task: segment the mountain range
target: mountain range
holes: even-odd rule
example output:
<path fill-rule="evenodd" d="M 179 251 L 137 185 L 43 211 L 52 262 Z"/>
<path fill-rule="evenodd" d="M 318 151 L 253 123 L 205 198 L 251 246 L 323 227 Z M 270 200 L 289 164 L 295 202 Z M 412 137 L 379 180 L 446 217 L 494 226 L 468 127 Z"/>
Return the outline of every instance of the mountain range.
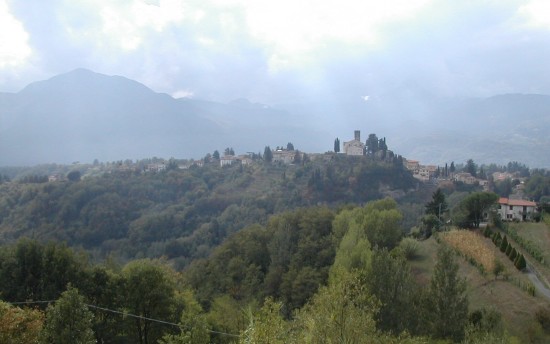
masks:
<path fill-rule="evenodd" d="M 253 103 L 245 99 L 224 103 L 186 98 L 177 99 L 167 94 L 158 93 L 135 81 L 119 76 L 108 76 L 81 68 L 68 73 L 30 84 L 18 93 L 0 93 L 0 165 L 29 165 L 43 163 L 69 163 L 75 161 L 90 162 L 95 159 L 110 161 L 154 157 L 199 158 L 216 150 L 222 151 L 227 147 L 233 147 L 237 153 L 262 152 L 265 146 L 277 147 L 291 141 L 296 148 L 306 152 L 324 152 L 332 149 L 336 136 L 343 142 L 352 139 L 353 130 L 361 130 L 364 141 L 370 132 L 386 138 L 390 149 L 408 158 L 427 163 L 463 162 L 470 158 L 480 163 L 518 161 L 533 167 L 550 167 L 550 137 L 550 95 L 512 94 L 483 98 L 438 98 L 418 92 L 398 93 L 376 97 L 351 99 L 325 99 L 319 101 L 269 105 Z"/>

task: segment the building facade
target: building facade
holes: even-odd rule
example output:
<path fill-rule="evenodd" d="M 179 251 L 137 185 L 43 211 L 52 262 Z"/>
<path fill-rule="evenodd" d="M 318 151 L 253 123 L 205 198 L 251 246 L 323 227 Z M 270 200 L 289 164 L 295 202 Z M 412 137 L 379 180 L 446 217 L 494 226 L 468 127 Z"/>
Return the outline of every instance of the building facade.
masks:
<path fill-rule="evenodd" d="M 498 202 L 498 212 L 502 220 L 507 221 L 528 221 L 533 220 L 533 217 L 536 211 L 536 203 L 530 201 L 519 199 L 511 199 L 501 197 Z"/>
<path fill-rule="evenodd" d="M 365 144 L 362 143 L 360 139 L 360 132 L 361 131 L 357 130 L 354 133 L 354 140 L 348 141 L 343 143 L 344 153 L 347 155 L 359 156 L 363 156 L 364 154 L 365 148 Z"/>

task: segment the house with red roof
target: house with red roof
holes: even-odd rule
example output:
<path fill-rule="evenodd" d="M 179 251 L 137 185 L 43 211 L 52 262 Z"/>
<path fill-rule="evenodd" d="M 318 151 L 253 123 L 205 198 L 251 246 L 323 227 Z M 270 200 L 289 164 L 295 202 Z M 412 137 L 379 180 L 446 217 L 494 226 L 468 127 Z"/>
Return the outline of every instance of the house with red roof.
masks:
<path fill-rule="evenodd" d="M 533 216 L 536 211 L 536 203 L 530 201 L 519 199 L 512 199 L 501 197 L 498 202 L 498 212 L 502 220 L 509 221 L 529 221 L 533 219 Z"/>

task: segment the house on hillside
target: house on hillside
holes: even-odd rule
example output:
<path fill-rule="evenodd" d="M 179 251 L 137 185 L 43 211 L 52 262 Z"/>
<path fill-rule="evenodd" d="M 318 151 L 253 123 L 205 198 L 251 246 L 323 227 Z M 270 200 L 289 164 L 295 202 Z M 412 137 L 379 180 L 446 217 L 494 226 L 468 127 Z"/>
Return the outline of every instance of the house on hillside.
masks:
<path fill-rule="evenodd" d="M 167 167 L 165 163 L 150 163 L 152 164 L 147 164 L 146 168 L 145 166 L 145 171 L 148 172 L 152 172 L 156 173 L 160 172 L 165 171 Z"/>
<path fill-rule="evenodd" d="M 502 220 L 509 221 L 529 221 L 533 219 L 533 216 L 536 211 L 536 203 L 530 201 L 519 199 L 513 199 L 505 198 L 501 197 L 498 202 L 498 212 Z"/>
<path fill-rule="evenodd" d="M 232 155 L 226 155 L 222 157 L 221 157 L 219 161 L 220 161 L 220 166 L 222 167 L 231 165 L 235 162 L 237 161 L 236 157 Z"/>
<path fill-rule="evenodd" d="M 413 160 L 405 159 L 405 163 L 404 161 L 405 166 L 408 170 L 413 171 L 413 175 L 414 173 L 414 171 L 419 169 L 420 168 L 420 164 L 419 161 Z"/>
<path fill-rule="evenodd" d="M 454 176 L 454 180 L 457 182 L 461 182 L 465 184 L 472 185 L 476 183 L 477 181 L 477 179 L 469 173 L 467 172 L 462 172 L 460 173 L 456 173 Z"/>
<path fill-rule="evenodd" d="M 363 156 L 365 151 L 365 144 L 362 143 L 360 139 L 360 132 L 359 130 L 355 130 L 354 135 L 354 140 L 348 141 L 343 143 L 344 153 L 347 155 L 359 156 Z"/>
<path fill-rule="evenodd" d="M 291 164 L 294 162 L 297 151 L 293 150 L 289 150 L 280 149 L 272 151 L 272 162 L 277 163 L 275 162 L 280 162 L 286 164 Z"/>

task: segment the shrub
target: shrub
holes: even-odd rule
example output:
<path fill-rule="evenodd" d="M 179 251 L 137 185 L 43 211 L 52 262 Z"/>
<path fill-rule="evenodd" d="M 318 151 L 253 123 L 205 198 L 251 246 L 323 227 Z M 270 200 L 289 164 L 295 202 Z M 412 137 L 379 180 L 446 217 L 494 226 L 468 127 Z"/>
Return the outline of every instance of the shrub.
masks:
<path fill-rule="evenodd" d="M 510 260 L 514 263 L 517 256 L 517 252 L 515 248 L 512 248 L 511 252 L 509 256 Z"/>
<path fill-rule="evenodd" d="M 499 247 L 502 240 L 502 238 L 499 232 L 495 232 L 494 236 L 493 237 L 493 242 L 495 245 L 495 246 Z"/>
<path fill-rule="evenodd" d="M 509 242 L 508 245 L 505 253 L 506 253 L 507 256 L 510 257 L 511 252 L 513 248 L 511 244 Z"/>
<path fill-rule="evenodd" d="M 501 261 L 495 258 L 494 264 L 492 272 L 497 280 L 498 276 L 502 274 L 505 270 L 505 268 Z"/>
<path fill-rule="evenodd" d="M 489 227 L 490 226 L 487 226 L 484 231 L 484 236 L 487 238 L 492 237 L 493 233 Z"/>
<path fill-rule="evenodd" d="M 405 238 L 400 242 L 399 246 L 407 259 L 410 260 L 414 259 L 417 255 L 418 249 L 418 241 L 412 238 Z"/>
<path fill-rule="evenodd" d="M 515 265 L 517 269 L 521 271 L 522 270 L 526 268 L 526 262 L 524 257 L 523 254 L 520 254 L 516 260 Z"/>
<path fill-rule="evenodd" d="M 508 241 L 506 235 L 504 235 L 504 237 L 501 242 L 500 246 L 500 250 L 501 252 L 505 252 L 508 246 Z"/>

